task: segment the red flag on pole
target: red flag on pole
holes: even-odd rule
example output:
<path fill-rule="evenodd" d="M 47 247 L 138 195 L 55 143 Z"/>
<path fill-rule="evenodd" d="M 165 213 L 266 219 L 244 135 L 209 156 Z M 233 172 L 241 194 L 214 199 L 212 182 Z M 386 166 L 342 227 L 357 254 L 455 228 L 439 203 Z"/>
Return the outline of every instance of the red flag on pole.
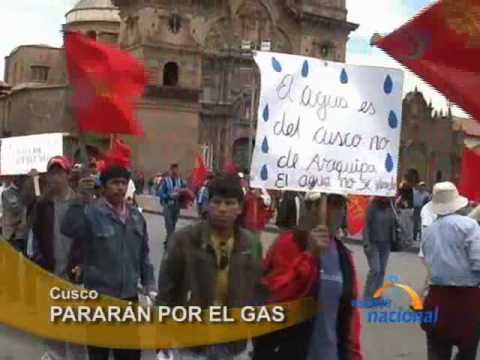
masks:
<path fill-rule="evenodd" d="M 480 188 L 479 184 L 480 174 L 480 154 L 465 147 L 464 151 L 459 186 L 459 191 L 463 196 L 467 197 L 470 201 L 480 202 Z"/>
<path fill-rule="evenodd" d="M 143 65 L 130 54 L 114 47 L 97 42 L 79 33 L 73 32 L 67 32 L 65 42 L 67 65 L 70 81 L 74 89 L 73 103 L 74 111 L 80 131 L 105 134 L 118 134 L 143 135 L 143 129 L 134 116 L 134 99 L 142 95 L 146 84 L 146 73 Z"/>
<path fill-rule="evenodd" d="M 480 102 L 477 94 L 480 87 L 480 0 L 441 0 L 400 28 L 387 36 L 377 40 L 375 44 L 444 94 L 447 98 L 461 107 L 475 118 L 480 121 Z"/>
<path fill-rule="evenodd" d="M 98 169 L 100 172 L 110 167 L 111 166 L 116 165 L 124 167 L 128 169 L 131 167 L 131 154 L 132 152 L 130 146 L 119 139 L 115 139 L 110 150 L 105 154 L 104 158 L 103 163 L 101 163 Z"/>
<path fill-rule="evenodd" d="M 198 155 L 196 159 L 195 166 L 193 170 L 191 181 L 191 187 L 192 191 L 196 192 L 202 186 L 206 179 L 207 175 L 207 169 L 203 161 L 202 157 Z"/>
<path fill-rule="evenodd" d="M 348 231 L 350 235 L 357 235 L 362 231 L 365 226 L 366 216 L 368 208 L 369 202 L 369 197 L 363 196 L 350 196 L 349 198 L 347 215 Z"/>

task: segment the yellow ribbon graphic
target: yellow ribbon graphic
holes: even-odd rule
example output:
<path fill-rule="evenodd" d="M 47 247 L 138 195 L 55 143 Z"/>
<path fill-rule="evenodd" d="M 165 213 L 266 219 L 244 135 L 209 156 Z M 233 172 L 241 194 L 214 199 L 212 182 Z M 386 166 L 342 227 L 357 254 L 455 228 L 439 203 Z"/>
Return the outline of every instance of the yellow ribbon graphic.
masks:
<path fill-rule="evenodd" d="M 124 310 L 128 304 L 120 300 L 102 296 L 97 300 L 53 300 L 50 293 L 52 288 L 71 290 L 79 288 L 50 274 L 19 254 L 5 241 L 0 241 L 0 322 L 7 325 L 41 337 L 73 343 L 111 348 L 136 349 L 154 349 L 191 347 L 242 340 L 262 335 L 289 327 L 312 317 L 317 311 L 316 303 L 310 298 L 286 304 L 279 304 L 268 306 L 270 310 L 275 306 L 284 305 L 287 320 L 282 323 L 263 322 L 249 323 L 241 320 L 241 309 L 232 309 L 230 316 L 235 319 L 235 323 L 211 323 L 207 322 L 181 323 L 172 321 L 160 322 L 154 310 L 153 322 L 140 323 L 130 322 L 126 323 L 84 322 L 80 323 L 56 321 L 51 323 L 52 307 L 64 309 L 70 307 L 75 311 L 83 306 L 83 310 L 121 306 Z"/>

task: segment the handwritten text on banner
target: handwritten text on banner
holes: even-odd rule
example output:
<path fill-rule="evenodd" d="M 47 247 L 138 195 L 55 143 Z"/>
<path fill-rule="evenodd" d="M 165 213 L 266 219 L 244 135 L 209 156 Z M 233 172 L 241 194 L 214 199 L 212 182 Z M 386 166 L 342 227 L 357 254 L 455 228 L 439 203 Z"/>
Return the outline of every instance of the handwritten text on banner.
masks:
<path fill-rule="evenodd" d="M 301 191 L 319 191 L 331 193 L 342 193 L 393 196 L 396 191 L 401 123 L 401 99 L 403 87 L 403 74 L 400 70 L 349 65 L 293 55 L 265 52 L 259 52 L 254 56 L 261 72 L 261 91 L 259 104 L 256 142 L 251 171 L 252 186 L 273 189 L 287 189 Z"/>
<path fill-rule="evenodd" d="M 1 140 L 1 175 L 17 175 L 28 174 L 30 170 L 35 169 L 39 172 L 46 172 L 47 163 L 51 157 L 63 154 L 63 133 L 54 133 L 50 134 L 44 134 L 25 136 L 5 138 Z"/>

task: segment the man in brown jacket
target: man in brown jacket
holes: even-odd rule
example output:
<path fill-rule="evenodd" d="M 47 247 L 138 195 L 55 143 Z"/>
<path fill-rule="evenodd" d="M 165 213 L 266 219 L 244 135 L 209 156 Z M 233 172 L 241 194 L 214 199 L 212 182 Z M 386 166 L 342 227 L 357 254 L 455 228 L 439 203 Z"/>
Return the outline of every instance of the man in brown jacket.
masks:
<path fill-rule="evenodd" d="M 174 233 L 168 246 L 160 271 L 157 303 L 161 305 L 176 306 L 199 306 L 205 309 L 213 305 L 226 306 L 233 308 L 256 304 L 260 289 L 259 282 L 262 273 L 261 244 L 253 234 L 237 225 L 237 221 L 242 211 L 243 193 L 238 176 L 226 175 L 212 181 L 208 187 L 209 194 L 208 215 L 206 220 L 187 227 Z M 199 358 L 230 360 L 245 350 L 246 342 L 238 342 L 192 349 L 170 351 L 174 360 L 201 359 Z"/>

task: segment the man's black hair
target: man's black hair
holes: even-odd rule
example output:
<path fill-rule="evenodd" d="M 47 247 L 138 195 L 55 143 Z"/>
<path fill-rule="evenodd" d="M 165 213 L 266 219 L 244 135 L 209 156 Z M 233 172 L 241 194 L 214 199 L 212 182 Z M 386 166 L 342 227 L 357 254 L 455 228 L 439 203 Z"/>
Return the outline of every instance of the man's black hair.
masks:
<path fill-rule="evenodd" d="M 104 186 L 106 185 L 108 181 L 114 178 L 123 178 L 129 181 L 131 177 L 131 174 L 129 170 L 124 167 L 117 165 L 113 165 L 102 171 L 102 172 L 100 176 L 100 181 L 103 187 Z"/>
<path fill-rule="evenodd" d="M 179 164 L 177 163 L 173 163 L 170 165 L 170 169 L 177 168 L 179 167 Z"/>
<path fill-rule="evenodd" d="M 215 196 L 226 198 L 233 198 L 237 199 L 241 204 L 244 199 L 244 193 L 241 184 L 240 179 L 237 175 L 223 174 L 216 177 L 208 184 L 209 200 L 210 200 Z"/>

